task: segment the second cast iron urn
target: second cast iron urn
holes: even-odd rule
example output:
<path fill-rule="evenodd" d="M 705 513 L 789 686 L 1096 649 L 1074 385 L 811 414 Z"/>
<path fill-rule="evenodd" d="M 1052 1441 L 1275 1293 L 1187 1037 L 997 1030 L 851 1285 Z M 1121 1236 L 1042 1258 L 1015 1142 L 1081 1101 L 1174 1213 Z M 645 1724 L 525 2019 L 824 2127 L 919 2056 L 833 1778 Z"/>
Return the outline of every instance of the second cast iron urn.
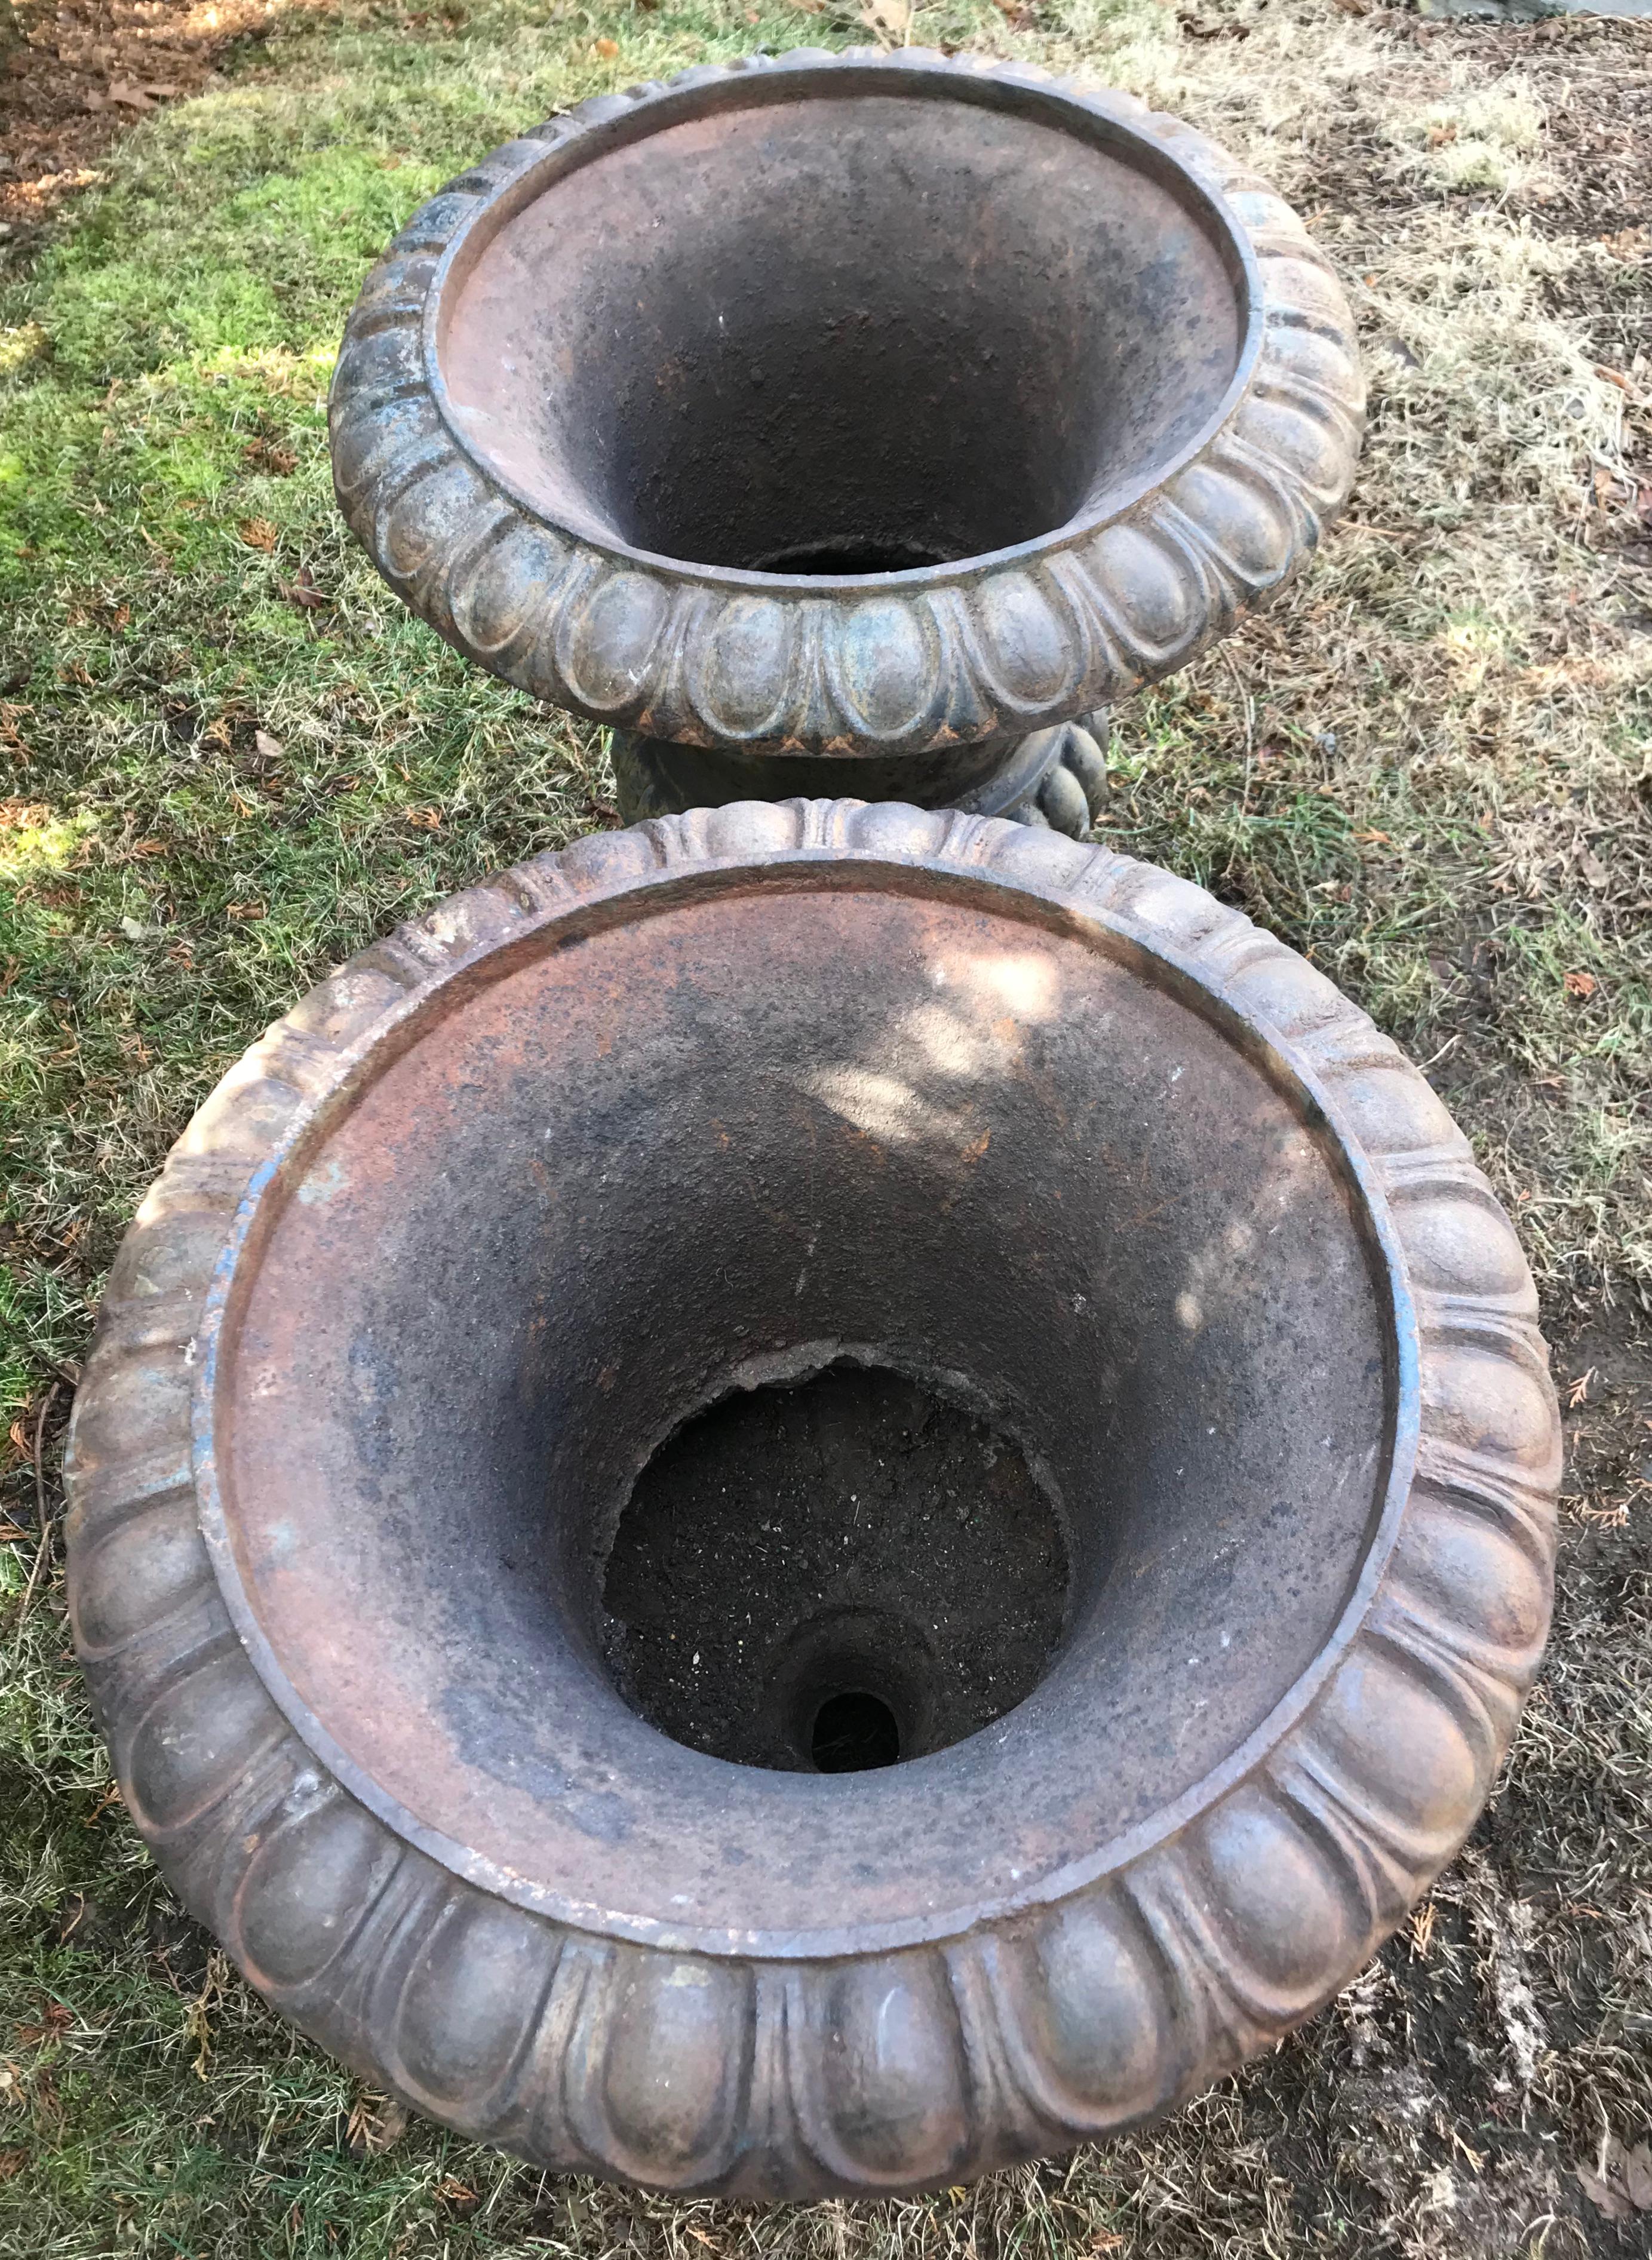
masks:
<path fill-rule="evenodd" d="M 595 98 L 498 149 L 417 212 L 364 287 L 346 333 L 332 397 L 334 481 L 347 520 L 408 604 L 461 650 L 532 695 L 610 725 L 625 816 L 821 791 L 949 806 L 1082 832 L 1104 790 L 1098 710 L 1177 667 L 1290 576 L 1348 494 L 1362 433 L 1362 390 L 1348 308 L 1332 271 L 1284 201 L 1210 140 L 1127 96 L 968 56 L 799 51 Z"/>

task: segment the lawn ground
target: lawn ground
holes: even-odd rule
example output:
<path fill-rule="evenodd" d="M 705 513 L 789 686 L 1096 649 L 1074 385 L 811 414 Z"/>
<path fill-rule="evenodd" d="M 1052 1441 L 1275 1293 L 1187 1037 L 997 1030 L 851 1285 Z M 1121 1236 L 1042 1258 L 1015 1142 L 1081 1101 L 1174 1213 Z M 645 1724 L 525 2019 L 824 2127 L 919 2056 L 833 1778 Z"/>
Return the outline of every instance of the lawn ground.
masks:
<path fill-rule="evenodd" d="M 1648 697 L 1652 619 L 1652 32 L 1570 18 L 1519 27 L 1433 24 L 1358 0 L 934 0 L 915 37 L 1016 54 L 1123 82 L 1218 132 L 1273 175 L 1340 265 L 1362 322 L 1374 402 L 1365 470 L 1348 516 L 1286 602 L 1116 722 L 1105 838 L 1205 882 L 1307 952 L 1413 1053 L 1476 1140 L 1537 1270 L 1570 1429 L 1555 1640 L 1506 1777 L 1470 1846 L 1372 1970 L 1280 2050 L 1141 2139 L 922 2201 L 763 2214 L 550 2181 L 391 2111 L 268 2014 L 157 1882 L 115 1796 L 68 1649 L 54 1534 L 61 1431 L 104 1274 L 139 1194 L 196 1105 L 264 1024 L 372 935 L 477 875 L 611 819 L 601 733 L 533 711 L 408 619 L 341 534 L 325 474 L 323 398 L 342 317 L 374 254 L 421 198 L 497 139 L 584 94 L 761 46 L 842 45 L 871 34 L 835 2 L 400 4 L 0 0 L 0 68 L 25 102 L 0 196 L 0 2252 L 18 2260 L 462 2260 L 483 2253 L 846 2260 L 1008 2256 L 1630 2256 L 1652 2250 L 1652 2215 L 1630 2205 L 1623 2155 L 1652 2137 L 1652 739 Z"/>

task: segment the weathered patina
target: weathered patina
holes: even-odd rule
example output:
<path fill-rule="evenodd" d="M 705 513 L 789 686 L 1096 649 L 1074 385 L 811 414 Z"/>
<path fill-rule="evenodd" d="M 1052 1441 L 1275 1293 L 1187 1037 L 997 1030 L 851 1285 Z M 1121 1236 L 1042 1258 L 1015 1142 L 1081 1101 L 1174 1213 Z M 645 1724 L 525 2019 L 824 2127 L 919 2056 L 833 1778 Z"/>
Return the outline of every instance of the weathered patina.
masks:
<path fill-rule="evenodd" d="M 1334 275 L 1286 203 L 1210 140 L 1126 95 L 972 56 L 797 50 L 596 98 L 496 151 L 416 213 L 364 287 L 345 334 L 332 400 L 334 477 L 342 510 L 393 587 L 443 635 L 523 690 L 611 725 L 626 816 L 831 790 L 1083 830 L 1105 784 L 1096 725 L 1061 730 L 1179 666 L 1291 576 L 1350 490 L 1364 401 L 1350 315 Z"/>
<path fill-rule="evenodd" d="M 971 815 L 822 801 L 708 810 L 587 840 L 460 895 L 333 975 L 245 1057 L 182 1139 L 116 1262 L 73 1427 L 68 1577 L 75 1630 L 128 1809 L 178 1891 L 268 1998 L 318 2039 L 426 2112 L 542 2163 L 673 2189 L 797 2198 L 936 2185 L 1142 2123 L 1270 2042 L 1348 1980 L 1465 1836 L 1507 1745 L 1548 1626 L 1559 1430 L 1530 1281 L 1514 1235 L 1441 1104 L 1391 1042 L 1318 971 L 1192 884 L 1105 850 Z M 840 1773 L 725 1763 L 647 1724 L 604 1669 L 603 1569 L 639 1471 L 700 1407 L 848 1363 L 904 1374 L 1012 1439 L 1061 1518 L 1069 1569 L 1061 1636 L 1041 1683 L 986 1728 L 903 1763 Z"/>

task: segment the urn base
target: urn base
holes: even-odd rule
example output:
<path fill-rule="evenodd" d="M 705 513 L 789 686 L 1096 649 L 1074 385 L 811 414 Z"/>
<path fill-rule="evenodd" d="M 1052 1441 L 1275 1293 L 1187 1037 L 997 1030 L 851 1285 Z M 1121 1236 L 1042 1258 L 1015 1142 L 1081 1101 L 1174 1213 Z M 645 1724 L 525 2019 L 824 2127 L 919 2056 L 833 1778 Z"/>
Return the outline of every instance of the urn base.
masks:
<path fill-rule="evenodd" d="M 1070 721 L 1037 731 L 985 757 L 976 748 L 890 760 L 856 760 L 841 764 L 841 783 L 863 799 L 902 798 L 910 805 L 955 807 L 968 813 L 1006 819 L 1082 839 L 1098 816 L 1106 797 L 1107 710 L 1100 708 Z M 627 823 L 703 806 L 806 796 L 820 790 L 825 757 L 818 755 L 769 755 L 670 743 L 618 730 L 612 733 L 612 758 L 620 816 Z"/>

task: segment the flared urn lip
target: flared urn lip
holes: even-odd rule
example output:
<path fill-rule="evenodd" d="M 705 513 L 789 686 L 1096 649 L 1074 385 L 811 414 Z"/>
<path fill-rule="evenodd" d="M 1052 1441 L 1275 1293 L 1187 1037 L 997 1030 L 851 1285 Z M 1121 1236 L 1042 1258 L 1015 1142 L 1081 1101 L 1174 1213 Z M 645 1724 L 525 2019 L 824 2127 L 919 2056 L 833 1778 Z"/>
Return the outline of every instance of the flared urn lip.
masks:
<path fill-rule="evenodd" d="M 735 70 L 695 71 L 628 91 L 624 111 L 584 124 L 603 97 L 569 114 L 583 130 L 557 141 L 501 193 L 461 220 L 436 269 L 423 318 L 424 370 L 432 397 L 454 442 L 526 516 L 635 566 L 712 587 L 728 587 L 801 602 L 884 590 L 908 590 L 968 584 L 990 569 L 1039 558 L 1113 523 L 1196 461 L 1230 419 L 1252 382 L 1262 344 L 1265 311 L 1257 261 L 1246 232 L 1220 190 L 1203 180 L 1184 159 L 1107 103 L 1106 90 L 1081 89 L 1019 67 L 921 49 L 883 52 L 854 47 L 834 55 L 808 49 L 751 59 Z M 869 91 L 889 92 L 891 82 L 908 97 L 1022 110 L 1100 144 L 1126 147 L 1135 167 L 1155 177 L 1202 218 L 1222 252 L 1242 318 L 1235 369 L 1217 405 L 1188 441 L 1112 486 L 1100 499 L 1041 535 L 936 564 L 862 574 L 797 574 L 720 565 L 634 545 L 590 521 L 557 516 L 483 452 L 453 400 L 442 364 L 442 349 L 459 287 L 476 261 L 510 218 L 572 173 L 618 147 L 715 111 L 785 103 L 805 93 L 846 98 Z"/>
<path fill-rule="evenodd" d="M 855 49 L 760 55 L 593 99 L 493 152 L 416 212 L 365 284 L 347 325 L 329 403 L 335 493 L 347 520 L 407 605 L 463 653 L 532 697 L 647 739 L 695 747 L 862 760 L 998 747 L 1104 706 L 1178 669 L 1298 571 L 1350 493 L 1362 436 L 1364 397 L 1352 316 L 1334 270 L 1288 203 L 1215 143 L 1130 97 L 982 58 Z M 966 103 L 1054 128 L 1119 158 L 1177 200 L 1228 276 L 1237 333 L 1235 366 L 1216 407 L 1185 444 L 1135 469 L 1055 529 L 1001 548 L 884 573 L 802 574 L 714 564 L 633 545 L 573 507 L 537 501 L 465 425 L 441 363 L 454 300 L 501 228 L 593 160 L 633 147 L 662 129 L 790 101 L 887 93 L 934 104 Z M 929 797 L 928 782 L 912 776 L 902 797 Z"/>

